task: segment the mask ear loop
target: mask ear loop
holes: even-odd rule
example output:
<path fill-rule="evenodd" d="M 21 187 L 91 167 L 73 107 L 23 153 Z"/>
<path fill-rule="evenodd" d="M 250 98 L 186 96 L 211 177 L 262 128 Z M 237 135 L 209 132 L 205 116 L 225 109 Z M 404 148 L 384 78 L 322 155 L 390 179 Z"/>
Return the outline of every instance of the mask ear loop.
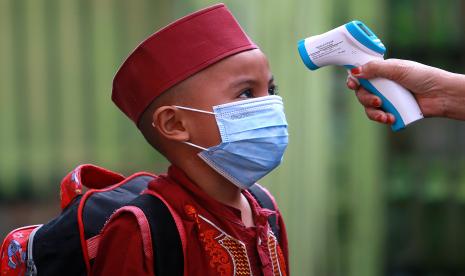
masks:
<path fill-rule="evenodd" d="M 193 147 L 201 150 L 206 151 L 207 149 L 198 145 L 185 141 L 181 142 L 183 143 Z M 156 127 L 154 122 L 152 122 L 152 126 L 155 128 Z"/>
<path fill-rule="evenodd" d="M 185 110 L 191 111 L 198 112 L 202 113 L 215 115 L 215 113 L 213 112 L 202 110 L 197 109 L 193 108 L 186 107 L 174 105 L 174 107 Z"/>
<path fill-rule="evenodd" d="M 179 106 L 174 105 L 174 107 L 185 110 L 197 112 L 214 115 L 216 114 L 213 112 L 207 111 L 191 108 Z M 205 151 L 208 149 L 203 147 L 202 147 L 198 145 L 185 141 L 183 141 L 183 143 L 198 149 Z M 156 128 L 155 122 L 152 122 L 152 127 Z"/>
<path fill-rule="evenodd" d="M 206 114 L 215 115 L 215 113 L 213 112 L 202 110 L 197 109 L 193 108 L 186 107 L 174 105 L 174 107 L 184 110 L 190 111 L 203 113 Z M 207 148 L 202 147 L 198 145 L 191 143 L 192 142 L 183 141 L 183 143 L 198 149 L 200 150 L 207 151 Z"/>
<path fill-rule="evenodd" d="M 185 141 L 183 141 L 183 143 L 198 149 L 205 151 L 208 149 L 203 147 L 202 147 L 198 145 Z"/>
<path fill-rule="evenodd" d="M 193 108 L 186 107 L 174 105 L 174 107 L 185 110 L 197 112 L 208 114 L 215 115 L 215 113 L 213 112 L 202 110 L 197 109 Z M 155 122 L 152 122 L 152 127 L 156 128 Z"/>

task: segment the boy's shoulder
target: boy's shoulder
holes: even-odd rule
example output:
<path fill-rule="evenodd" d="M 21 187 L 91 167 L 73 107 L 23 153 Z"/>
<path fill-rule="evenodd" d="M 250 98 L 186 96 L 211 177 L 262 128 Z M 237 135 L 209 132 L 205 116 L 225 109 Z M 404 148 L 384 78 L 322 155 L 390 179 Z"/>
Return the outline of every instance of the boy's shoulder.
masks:
<path fill-rule="evenodd" d="M 154 235 L 150 231 L 153 227 L 149 221 L 161 221 L 156 218 L 154 219 L 147 216 L 147 211 L 143 211 L 137 206 L 126 206 L 115 212 L 107 223 L 102 232 L 102 239 L 99 248 L 99 253 L 96 259 L 94 269 L 96 275 L 124 275 L 124 272 L 114 271 L 114 267 L 118 267 L 122 264 L 126 267 L 135 267 L 140 275 L 153 275 L 147 268 L 153 269 L 154 256 L 164 255 L 165 252 L 159 254 L 154 252 L 158 252 Z M 185 254 L 184 250 L 186 245 L 185 235 L 185 231 L 181 217 L 185 215 L 184 204 L 189 193 L 184 189 L 182 185 L 171 179 L 162 175 L 152 180 L 148 189 L 143 196 L 151 198 L 158 198 L 170 210 L 174 220 L 178 219 L 178 224 L 172 221 L 173 231 L 164 231 L 179 234 L 179 239 L 166 237 L 161 238 L 172 242 L 177 240 L 181 243 L 176 252 Z M 274 198 L 270 191 L 257 183 L 246 191 L 256 200 L 260 207 L 276 211 L 275 216 L 270 216 L 268 222 L 280 245 L 284 254 L 283 258 L 287 258 L 287 239 L 284 224 Z M 119 245 L 124 242 L 124 246 Z M 196 200 L 195 196 L 191 199 Z M 130 256 L 126 258 L 123 256 Z"/>
<path fill-rule="evenodd" d="M 136 275 L 154 275 L 153 267 L 157 268 L 157 273 L 164 275 L 182 275 L 182 267 L 178 264 L 182 263 L 185 246 L 185 232 L 180 219 L 176 212 L 158 195 L 146 191 L 127 205 L 117 210 L 109 219 L 103 229 L 97 255 L 94 266 L 94 275 L 128 275 L 137 271 Z M 119 267 L 124 271 L 114 270 Z M 132 268 L 125 272 L 124 268 Z"/>
<path fill-rule="evenodd" d="M 153 253 L 150 236 L 146 236 L 148 223 L 143 223 L 141 220 L 142 216 L 138 216 L 137 212 L 133 212 L 128 210 L 118 210 L 106 224 L 101 234 L 102 238 L 99 244 L 99 249 L 92 268 L 92 275 L 127 275 L 130 273 L 135 273 L 135 275 L 153 275 Z M 130 268 L 130 272 L 125 270 Z"/>

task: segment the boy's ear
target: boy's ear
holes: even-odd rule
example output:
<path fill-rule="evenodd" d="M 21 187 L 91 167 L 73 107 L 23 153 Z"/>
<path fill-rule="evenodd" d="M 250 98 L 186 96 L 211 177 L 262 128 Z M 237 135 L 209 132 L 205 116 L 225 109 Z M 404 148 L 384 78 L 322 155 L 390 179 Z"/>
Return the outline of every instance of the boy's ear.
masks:
<path fill-rule="evenodd" d="M 180 141 L 188 141 L 190 138 L 189 133 L 186 127 L 185 117 L 181 115 L 178 109 L 172 106 L 161 106 L 153 113 L 152 118 L 152 122 L 153 127 L 157 129 L 160 134 L 167 139 L 171 140 Z"/>

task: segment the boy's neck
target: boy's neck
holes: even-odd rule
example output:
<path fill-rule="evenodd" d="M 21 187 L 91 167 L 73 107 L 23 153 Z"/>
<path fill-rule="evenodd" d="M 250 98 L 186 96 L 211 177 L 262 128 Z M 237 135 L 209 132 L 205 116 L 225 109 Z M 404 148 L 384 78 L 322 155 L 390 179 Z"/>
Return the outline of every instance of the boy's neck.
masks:
<path fill-rule="evenodd" d="M 247 199 L 242 193 L 241 189 L 216 172 L 202 160 L 196 156 L 195 157 L 183 158 L 181 162 L 174 163 L 198 186 L 211 197 L 219 202 L 237 209 L 241 210 L 241 219 L 245 227 L 251 227 L 255 225 L 253 217 L 251 205 Z"/>
<path fill-rule="evenodd" d="M 239 209 L 243 209 L 244 200 L 241 189 L 219 174 L 201 160 L 192 160 L 183 164 L 177 164 L 192 181 L 211 197 L 222 203 Z"/>

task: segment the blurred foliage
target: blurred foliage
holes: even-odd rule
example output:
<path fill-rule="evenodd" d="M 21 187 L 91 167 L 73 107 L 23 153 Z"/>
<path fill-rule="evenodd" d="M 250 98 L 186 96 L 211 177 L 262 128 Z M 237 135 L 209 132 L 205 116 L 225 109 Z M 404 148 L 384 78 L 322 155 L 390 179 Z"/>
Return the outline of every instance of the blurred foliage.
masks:
<path fill-rule="evenodd" d="M 310 0 L 264 1 L 227 0 L 227 4 L 249 34 L 267 55 L 285 103 L 291 141 L 282 166 L 263 180 L 276 197 L 286 220 L 290 242 L 293 275 L 351 275 L 356 276 L 389 275 L 465 275 L 465 221 L 465 127 L 463 123 L 437 119 L 424 120 L 399 133 L 392 133 L 389 128 L 375 124 L 366 119 L 363 110 L 350 92 L 346 92 L 344 70 L 325 68 L 313 73 L 306 70 L 297 54 L 296 41 L 308 36 L 321 33 L 354 19 L 362 20 L 376 32 L 388 48 L 387 57 L 407 58 L 460 73 L 465 70 L 464 39 L 465 8 L 462 0 Z M 150 148 L 138 131 L 110 101 L 112 78 L 125 57 L 147 36 L 180 16 L 214 3 L 210 0 L 171 1 L 165 0 L 68 0 L 0 0 L 0 203 L 0 234 L 23 224 L 44 222 L 44 218 L 58 211 L 58 183 L 62 177 L 80 163 L 92 163 L 128 174 L 142 170 L 163 172 L 168 164 L 161 156 Z"/>

